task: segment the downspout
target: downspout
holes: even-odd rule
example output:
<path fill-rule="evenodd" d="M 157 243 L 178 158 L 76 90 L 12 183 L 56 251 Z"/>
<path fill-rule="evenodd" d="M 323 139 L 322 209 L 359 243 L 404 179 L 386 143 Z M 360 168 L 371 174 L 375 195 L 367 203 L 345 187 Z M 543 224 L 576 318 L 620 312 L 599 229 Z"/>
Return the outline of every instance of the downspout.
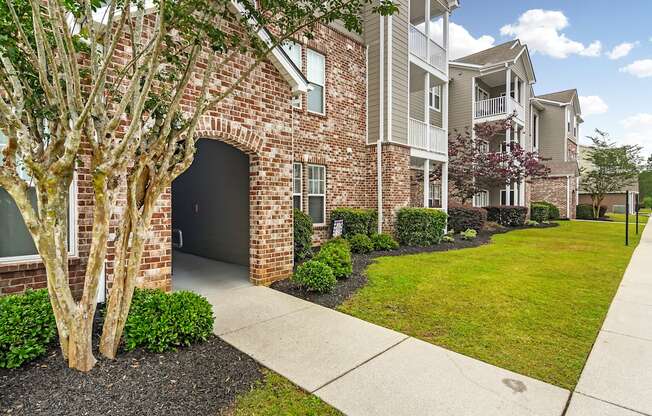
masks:
<path fill-rule="evenodd" d="M 383 227 L 383 198 L 382 175 L 382 141 L 384 137 L 384 54 L 384 24 L 383 17 L 380 15 L 379 42 L 379 51 L 380 61 L 379 76 L 380 80 L 379 91 L 380 101 L 379 106 L 380 110 L 379 127 L 379 135 L 376 146 L 377 190 L 378 233 L 382 233 Z"/>

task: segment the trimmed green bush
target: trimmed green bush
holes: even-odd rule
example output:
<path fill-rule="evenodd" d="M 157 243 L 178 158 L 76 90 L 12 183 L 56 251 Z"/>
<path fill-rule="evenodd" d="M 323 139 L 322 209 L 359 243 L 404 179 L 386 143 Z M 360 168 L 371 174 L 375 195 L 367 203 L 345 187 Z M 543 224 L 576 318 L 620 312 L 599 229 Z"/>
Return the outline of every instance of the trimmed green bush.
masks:
<path fill-rule="evenodd" d="M 351 251 L 348 242 L 342 238 L 337 238 L 325 243 L 314 257 L 313 259 L 329 266 L 336 278 L 346 278 L 350 276 L 352 272 L 352 264 Z"/>
<path fill-rule="evenodd" d="M 549 212 L 549 207 L 548 205 L 532 203 L 530 213 L 531 220 L 535 221 L 539 223 L 545 222 L 550 219 Z"/>
<path fill-rule="evenodd" d="M 41 290 L 28 290 L 23 294 L 0 297 L 0 368 L 16 368 L 27 362 L 44 355 L 49 344 L 54 341 L 57 336 L 57 329 L 47 290 L 42 288 Z"/>
<path fill-rule="evenodd" d="M 348 238 L 358 234 L 363 234 L 370 236 L 377 231 L 377 212 L 372 209 L 342 208 L 337 208 L 331 212 L 331 231 L 332 229 L 332 224 L 337 220 L 343 220 L 344 224 L 342 237 Z"/>
<path fill-rule="evenodd" d="M 321 293 L 327 293 L 332 291 L 337 284 L 337 280 L 331 268 L 327 265 L 321 262 L 315 260 L 311 260 L 299 265 L 292 279 L 300 286 L 310 291 Z"/>
<path fill-rule="evenodd" d="M 548 207 L 548 219 L 551 220 L 557 220 L 561 219 L 561 216 L 559 208 L 554 204 L 546 201 L 536 201 L 531 203 L 533 204 L 531 205 L 544 205 Z"/>
<path fill-rule="evenodd" d="M 211 304 L 204 297 L 192 292 L 184 291 L 166 293 L 159 289 L 136 289 L 124 331 L 125 349 L 129 351 L 142 346 L 150 352 L 163 352 L 173 350 L 179 347 L 188 346 L 194 343 L 207 340 L 213 331 L 214 317 Z"/>
<path fill-rule="evenodd" d="M 309 258 L 312 254 L 312 246 L 313 228 L 312 219 L 305 213 L 294 208 L 294 253 L 295 261 L 299 262 Z"/>
<path fill-rule="evenodd" d="M 472 240 L 476 238 L 477 238 L 477 231 L 473 229 L 468 229 L 465 231 L 460 233 L 462 240 Z"/>
<path fill-rule="evenodd" d="M 469 229 L 473 229 L 479 232 L 483 229 L 487 219 L 487 213 L 484 209 L 480 208 L 464 206 L 450 206 L 448 210 L 448 228 L 457 232 L 460 232 Z"/>
<path fill-rule="evenodd" d="M 593 214 L 593 204 L 579 204 L 576 208 L 576 218 L 579 219 L 592 220 L 596 219 Z M 599 218 L 604 218 L 606 214 L 607 208 L 606 206 L 600 206 L 599 213 Z"/>
<path fill-rule="evenodd" d="M 390 251 L 395 250 L 399 248 L 399 244 L 391 235 L 384 233 L 380 234 L 376 233 L 371 236 L 371 238 L 374 248 L 374 250 L 379 251 Z"/>
<path fill-rule="evenodd" d="M 398 239 L 401 244 L 409 246 L 428 246 L 440 243 L 444 234 L 448 216 L 445 212 L 440 210 L 427 208 L 402 208 L 398 213 L 396 226 Z"/>
<path fill-rule="evenodd" d="M 512 227 L 524 226 L 526 219 L 528 210 L 526 207 L 518 206 L 491 206 L 484 208 L 488 214 L 488 221 L 495 222 L 503 226 Z"/>
<path fill-rule="evenodd" d="M 365 234 L 356 234 L 348 239 L 351 249 L 352 253 L 365 254 L 374 251 L 374 244 L 369 236 Z"/>

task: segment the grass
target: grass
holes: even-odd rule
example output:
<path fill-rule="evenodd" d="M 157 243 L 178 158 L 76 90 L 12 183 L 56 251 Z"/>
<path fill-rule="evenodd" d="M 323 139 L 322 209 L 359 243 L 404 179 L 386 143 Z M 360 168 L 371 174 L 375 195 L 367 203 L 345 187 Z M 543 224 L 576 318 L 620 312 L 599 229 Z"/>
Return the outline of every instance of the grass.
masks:
<path fill-rule="evenodd" d="M 233 416 L 275 416 L 279 415 L 290 416 L 343 416 L 340 412 L 325 403 L 315 396 L 306 392 L 279 375 L 270 371 L 265 371 L 265 377 L 248 393 L 239 397 L 235 405 L 226 415 Z"/>
<path fill-rule="evenodd" d="M 639 222 L 642 224 L 646 224 L 649 218 L 650 214 L 650 209 L 641 209 L 639 216 Z M 614 221 L 621 222 L 625 222 L 626 219 L 624 214 L 609 213 L 605 215 Z M 634 223 L 635 225 L 636 216 L 630 214 L 629 219 L 630 223 Z"/>
<path fill-rule="evenodd" d="M 624 247 L 624 230 L 620 224 L 577 222 L 562 222 L 558 228 L 522 230 L 494 236 L 492 244 L 470 249 L 396 257 L 382 258 L 368 268 L 369 284 L 341 306 L 341 311 L 489 363 L 569 389 L 575 386 L 638 239 L 632 230 L 632 245 Z"/>

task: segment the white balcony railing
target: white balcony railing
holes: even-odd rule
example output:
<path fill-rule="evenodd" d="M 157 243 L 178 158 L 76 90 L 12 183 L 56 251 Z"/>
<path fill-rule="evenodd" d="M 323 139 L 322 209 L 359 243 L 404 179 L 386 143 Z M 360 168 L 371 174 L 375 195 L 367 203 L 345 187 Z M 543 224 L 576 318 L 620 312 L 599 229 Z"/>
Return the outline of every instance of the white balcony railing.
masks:
<path fill-rule="evenodd" d="M 439 70 L 446 73 L 446 50 L 441 46 L 431 39 L 428 39 L 425 33 L 413 25 L 410 25 L 409 44 L 410 52 Z"/>
<path fill-rule="evenodd" d="M 525 111 L 523 106 L 511 97 L 507 100 L 505 96 L 499 97 L 476 101 L 474 117 L 477 119 L 488 118 L 515 113 L 515 117 L 519 120 L 524 121 Z"/>
<path fill-rule="evenodd" d="M 410 125 L 409 144 L 411 147 L 446 155 L 448 154 L 448 143 L 446 130 L 432 125 L 428 126 L 428 124 L 422 121 L 410 118 Z"/>

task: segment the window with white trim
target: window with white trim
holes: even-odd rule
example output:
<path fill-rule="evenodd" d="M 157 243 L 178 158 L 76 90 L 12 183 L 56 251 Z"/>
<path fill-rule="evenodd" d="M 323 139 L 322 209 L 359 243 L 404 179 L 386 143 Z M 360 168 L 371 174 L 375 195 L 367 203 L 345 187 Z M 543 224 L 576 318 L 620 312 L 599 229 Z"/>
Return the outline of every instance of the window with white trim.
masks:
<path fill-rule="evenodd" d="M 0 187 L 0 230 L 2 230 L 2 238 L 0 238 L 0 263 L 5 263 L 40 259 L 36 247 L 30 234 L 25 224 L 22 216 L 15 202 L 8 192 Z M 68 210 L 68 220 L 69 236 L 68 243 L 70 255 L 74 253 L 75 243 L 75 209 L 76 203 L 71 203 L 72 209 Z M 36 189 L 31 185 L 27 191 L 31 204 L 36 208 L 37 202 Z M 9 139 L 0 131 L 0 154 L 7 144 Z M 70 187 L 70 194 L 69 201 L 75 201 L 75 180 Z M 30 179 L 22 170 L 19 175 L 29 183 Z"/>
<path fill-rule="evenodd" d="M 302 174 L 303 167 L 301 163 L 293 163 L 293 204 L 294 208 L 299 210 L 303 210 L 302 199 L 302 189 L 303 185 Z"/>
<path fill-rule="evenodd" d="M 303 48 L 301 44 L 291 41 L 287 41 L 283 43 L 282 47 L 284 51 L 288 56 L 295 66 L 301 71 L 303 71 L 302 58 L 302 52 Z M 301 109 L 302 105 L 302 101 L 301 96 L 293 97 L 292 103 L 293 107 Z"/>
<path fill-rule="evenodd" d="M 441 207 L 441 185 L 438 183 L 430 182 L 429 187 L 429 208 L 436 208 Z"/>
<path fill-rule="evenodd" d="M 326 104 L 325 100 L 326 92 L 325 83 L 326 79 L 325 70 L 325 56 L 313 50 L 308 49 L 306 55 L 307 59 L 306 64 L 306 73 L 307 79 L 313 88 L 307 94 L 307 107 L 308 111 L 320 114 L 325 114 L 325 108 Z"/>
<path fill-rule="evenodd" d="M 431 88 L 430 92 L 429 93 L 429 105 L 430 109 L 440 112 L 441 112 L 441 102 L 442 88 L 441 84 Z"/>
<path fill-rule="evenodd" d="M 507 193 L 505 189 L 501 189 L 500 193 L 501 197 L 501 205 L 508 205 L 507 201 Z M 511 203 L 509 205 L 512 205 L 516 203 L 515 194 L 513 189 L 511 190 L 510 191 L 510 199 Z"/>
<path fill-rule="evenodd" d="M 325 225 L 326 209 L 326 171 L 325 166 L 315 165 L 308 165 L 308 215 L 312 218 L 313 224 L 320 225 Z"/>
<path fill-rule="evenodd" d="M 475 195 L 474 200 L 474 206 L 477 207 L 485 207 L 489 206 L 489 192 L 485 190 L 482 190 Z"/>

